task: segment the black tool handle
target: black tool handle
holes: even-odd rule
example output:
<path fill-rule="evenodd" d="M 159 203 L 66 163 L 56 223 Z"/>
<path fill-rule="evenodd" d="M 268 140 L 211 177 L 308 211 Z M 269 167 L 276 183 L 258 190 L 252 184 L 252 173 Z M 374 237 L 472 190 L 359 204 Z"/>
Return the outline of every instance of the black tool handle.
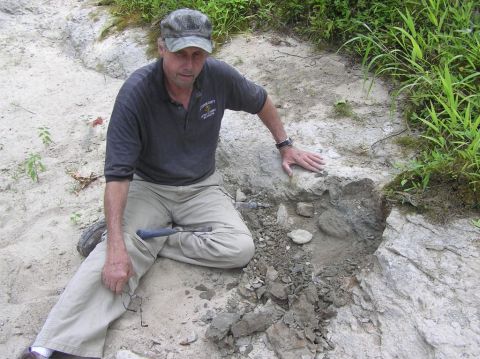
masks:
<path fill-rule="evenodd" d="M 169 236 L 178 232 L 211 232 L 213 227 L 209 226 L 207 227 L 202 227 L 190 229 L 181 230 L 174 228 L 163 228 L 152 230 L 145 230 L 139 229 L 136 233 L 140 238 L 144 240 L 155 237 Z"/>
<path fill-rule="evenodd" d="M 141 238 L 144 240 L 155 237 L 168 236 L 177 232 L 175 229 L 171 228 L 159 228 L 161 229 L 151 230 L 140 230 L 142 229 L 137 230 L 136 234 Z"/>

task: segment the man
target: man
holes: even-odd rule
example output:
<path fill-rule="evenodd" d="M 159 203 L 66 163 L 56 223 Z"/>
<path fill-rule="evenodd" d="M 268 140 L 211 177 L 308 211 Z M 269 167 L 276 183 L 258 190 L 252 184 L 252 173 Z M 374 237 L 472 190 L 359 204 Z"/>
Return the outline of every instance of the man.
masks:
<path fill-rule="evenodd" d="M 212 50 L 210 21 L 203 13 L 189 9 L 183 9 L 172 12 L 161 23 L 161 38 L 158 43 L 160 60 L 136 71 L 124 84 L 117 97 L 108 130 L 105 169 L 106 184 L 104 202 L 107 227 L 107 240 L 98 244 L 83 263 L 52 310 L 34 344 L 21 358 L 47 358 L 55 351 L 86 357 L 101 357 L 108 325 L 124 313 L 141 278 L 159 256 L 199 265 L 220 268 L 244 267 L 255 253 L 252 236 L 221 186 L 221 179 L 215 171 L 215 154 L 222 117 L 225 109 L 238 110 L 256 113 L 272 134 L 280 152 L 284 170 L 291 176 L 291 165 L 299 165 L 311 171 L 319 171 L 324 165 L 323 159 L 317 154 L 302 151 L 293 146 L 284 129 L 274 105 L 263 88 L 247 80 L 231 67 L 222 62 L 208 57 Z M 135 232 L 140 229 L 154 229 L 173 225 L 187 227 L 212 227 L 211 231 L 196 233 L 181 232 L 165 237 L 158 237 L 142 240 Z"/>

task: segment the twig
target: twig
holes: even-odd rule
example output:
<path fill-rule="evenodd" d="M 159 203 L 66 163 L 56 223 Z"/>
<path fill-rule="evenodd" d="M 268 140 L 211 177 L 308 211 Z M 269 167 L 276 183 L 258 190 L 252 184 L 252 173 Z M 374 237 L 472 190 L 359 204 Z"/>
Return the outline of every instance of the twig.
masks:
<path fill-rule="evenodd" d="M 30 110 L 29 110 L 22 106 L 16 103 L 12 103 L 12 105 L 22 109 L 32 114 L 35 114 L 36 116 L 36 113 Z"/>
<path fill-rule="evenodd" d="M 293 54 L 279 50 L 275 50 L 275 51 L 288 56 L 297 57 L 303 59 L 310 59 L 310 61 L 309 65 L 312 66 L 316 65 L 316 60 L 321 58 L 323 56 L 321 55 L 313 56 L 315 55 L 309 56 L 303 56 L 295 54 Z M 276 58 L 274 59 L 281 58 L 281 56 Z"/>
<path fill-rule="evenodd" d="M 407 131 L 409 129 L 407 128 L 404 129 L 395 133 L 389 135 L 374 142 L 370 147 L 372 150 L 375 145 L 388 139 L 399 135 Z"/>
<path fill-rule="evenodd" d="M 303 56 L 295 54 L 288 53 L 277 49 L 275 51 L 285 55 L 296 57 L 298 57 L 304 59 L 317 59 L 322 57 L 321 55 L 317 56 Z"/>

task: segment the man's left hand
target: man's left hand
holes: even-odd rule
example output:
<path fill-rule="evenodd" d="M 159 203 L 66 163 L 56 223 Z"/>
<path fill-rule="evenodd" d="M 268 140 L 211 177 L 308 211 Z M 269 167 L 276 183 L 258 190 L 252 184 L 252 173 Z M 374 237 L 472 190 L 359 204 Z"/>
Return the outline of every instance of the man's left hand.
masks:
<path fill-rule="evenodd" d="M 290 166 L 293 165 L 298 165 L 304 168 L 313 172 L 320 172 L 323 168 L 326 162 L 320 154 L 304 151 L 291 146 L 289 147 L 281 148 L 280 152 L 282 157 L 282 167 L 289 176 L 293 176 L 293 172 Z"/>

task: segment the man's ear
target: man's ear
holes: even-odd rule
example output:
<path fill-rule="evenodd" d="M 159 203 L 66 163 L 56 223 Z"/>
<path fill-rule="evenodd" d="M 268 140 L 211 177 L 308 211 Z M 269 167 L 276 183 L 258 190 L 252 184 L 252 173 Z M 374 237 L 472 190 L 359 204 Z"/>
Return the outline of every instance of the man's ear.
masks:
<path fill-rule="evenodd" d="M 162 38 L 158 38 L 157 41 L 157 47 L 160 58 L 161 56 L 162 58 L 166 49 L 165 46 L 165 44 Z"/>

